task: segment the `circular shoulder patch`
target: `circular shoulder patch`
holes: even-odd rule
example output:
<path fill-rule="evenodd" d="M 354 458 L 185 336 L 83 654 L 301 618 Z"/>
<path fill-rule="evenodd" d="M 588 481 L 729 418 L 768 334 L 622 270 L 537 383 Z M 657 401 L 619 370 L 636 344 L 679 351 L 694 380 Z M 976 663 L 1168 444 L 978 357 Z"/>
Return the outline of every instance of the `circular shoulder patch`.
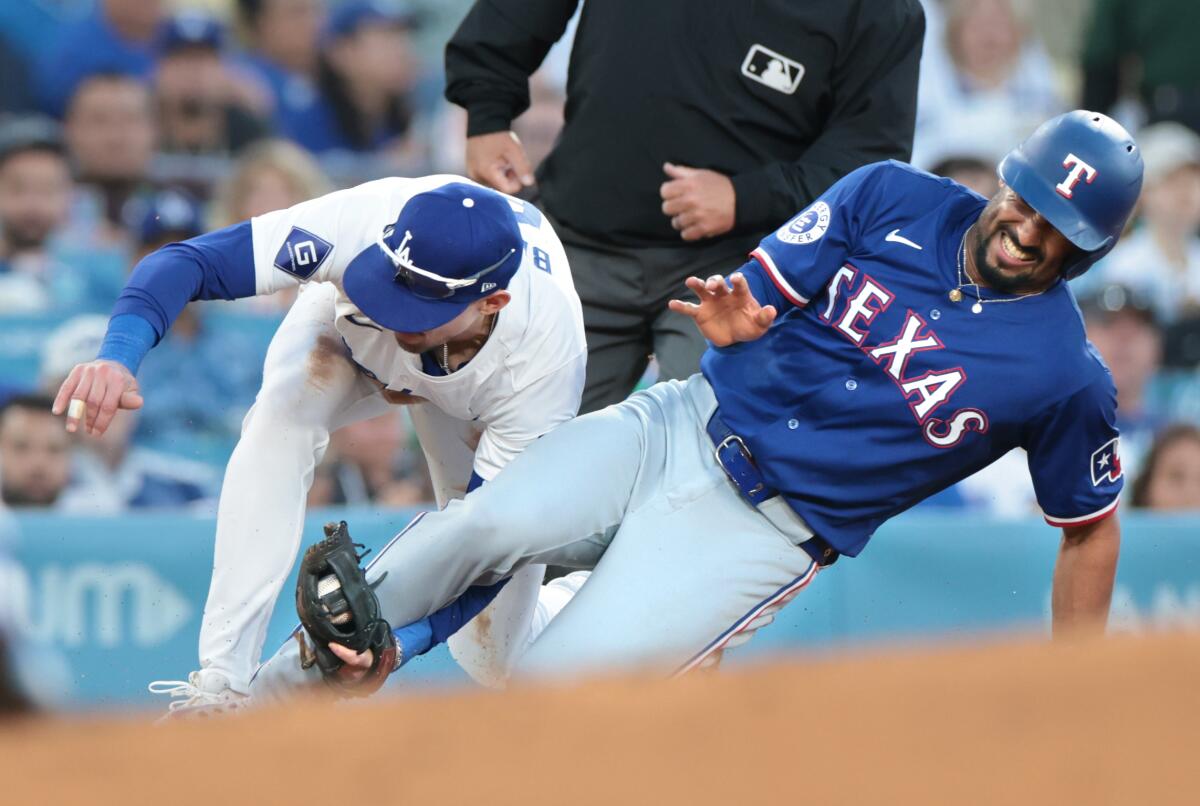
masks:
<path fill-rule="evenodd" d="M 778 230 L 776 234 L 779 240 L 793 244 L 801 245 L 814 242 L 824 235 L 830 222 L 830 207 L 823 201 L 818 201 L 797 216 L 784 227 Z"/>

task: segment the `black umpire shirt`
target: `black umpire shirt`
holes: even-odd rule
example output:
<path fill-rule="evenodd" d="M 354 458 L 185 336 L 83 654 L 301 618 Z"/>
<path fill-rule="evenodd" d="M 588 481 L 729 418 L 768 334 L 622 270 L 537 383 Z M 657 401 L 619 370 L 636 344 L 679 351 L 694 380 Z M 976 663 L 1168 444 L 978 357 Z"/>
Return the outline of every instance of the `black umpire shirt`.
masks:
<path fill-rule="evenodd" d="M 839 178 L 862 164 L 889 158 L 910 159 L 924 15 L 918 0 L 589 0 L 584 4 L 570 60 L 565 125 L 556 146 L 537 172 L 542 204 L 556 219 L 576 231 L 618 246 L 683 245 L 660 208 L 664 161 L 731 175 L 736 193 L 736 224 L 730 236 L 771 231 L 804 207 Z M 576 10 L 579 0 L 477 0 L 446 47 L 447 99 L 468 110 L 468 136 L 504 131 L 529 105 L 528 75 L 535 71 Z"/>

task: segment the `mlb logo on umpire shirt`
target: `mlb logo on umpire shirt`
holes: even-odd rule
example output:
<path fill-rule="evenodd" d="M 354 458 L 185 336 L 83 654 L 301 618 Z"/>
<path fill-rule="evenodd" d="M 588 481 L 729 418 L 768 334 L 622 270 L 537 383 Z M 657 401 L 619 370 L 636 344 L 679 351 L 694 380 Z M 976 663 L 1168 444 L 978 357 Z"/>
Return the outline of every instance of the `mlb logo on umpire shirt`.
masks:
<path fill-rule="evenodd" d="M 303 280 L 310 278 L 332 251 L 333 245 L 327 241 L 299 227 L 293 227 L 274 259 L 274 266 Z"/>
<path fill-rule="evenodd" d="M 741 68 L 742 75 L 770 88 L 789 95 L 794 93 L 803 77 L 805 70 L 803 65 L 760 44 L 753 44 L 747 54 Z"/>

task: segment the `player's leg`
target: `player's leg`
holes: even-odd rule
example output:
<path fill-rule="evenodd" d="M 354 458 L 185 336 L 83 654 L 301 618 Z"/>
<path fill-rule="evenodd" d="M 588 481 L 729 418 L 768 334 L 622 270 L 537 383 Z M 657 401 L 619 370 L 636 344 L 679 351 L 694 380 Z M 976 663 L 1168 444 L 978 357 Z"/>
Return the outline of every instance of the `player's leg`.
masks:
<path fill-rule="evenodd" d="M 455 600 L 471 585 L 495 583 L 536 562 L 545 553 L 559 564 L 588 569 L 595 564 L 628 505 L 640 471 L 645 411 L 633 402 L 566 423 L 525 449 L 499 476 L 460 500 L 452 500 L 443 511 L 422 514 L 378 552 L 367 576 L 383 580 L 376 589 L 384 617 L 394 628 L 414 623 Z M 320 681 L 318 671 L 300 669 L 298 645 L 290 640 L 255 675 L 252 693 L 256 699 L 278 697 L 296 686 Z M 543 624 L 562 604 L 561 590 L 548 599 L 544 610 L 534 609 L 524 624 L 514 624 L 510 644 L 515 648 L 504 661 L 504 671 L 532 636 L 531 621 Z"/>
<path fill-rule="evenodd" d="M 544 575 L 544 565 L 531 565 L 517 571 L 492 602 L 447 641 L 452 658 L 477 682 L 488 687 L 500 687 L 507 679 L 513 660 L 527 645 Z M 457 420 L 431 404 L 420 404 L 410 408 L 409 412 L 421 446 L 426 457 L 439 509 L 453 499 L 462 498 L 473 470 L 475 449 L 481 435 L 479 423 Z"/>
<path fill-rule="evenodd" d="M 387 572 L 377 589 L 384 617 L 393 625 L 406 625 L 425 617 L 459 597 L 470 586 L 495 584 L 526 565 L 549 562 L 569 568 L 593 568 L 628 510 L 646 503 L 658 490 L 664 443 L 663 410 L 687 405 L 681 383 L 662 384 L 606 410 L 569 421 L 527 448 L 498 477 L 439 512 L 425 514 L 380 553 L 372 574 Z"/>
<path fill-rule="evenodd" d="M 648 503 L 631 509 L 588 581 L 517 664 L 517 675 L 557 675 L 645 666 L 669 672 L 717 660 L 719 653 L 770 621 L 775 611 L 803 589 L 815 575 L 818 568 L 797 541 L 803 537 L 802 525 L 779 498 L 763 506 L 778 508 L 773 519 L 788 522 L 788 535 L 740 496 L 714 458 L 713 444 L 702 428 L 713 408 L 710 389 L 700 378 L 688 382 L 698 406 L 684 417 L 676 409 L 661 462 L 643 466 L 643 472 L 661 477 L 661 486 Z"/>
<path fill-rule="evenodd" d="M 719 660 L 720 654 L 772 620 L 775 612 L 797 594 L 814 578 L 817 568 L 813 560 L 731 490 L 715 490 L 708 496 L 654 511 L 643 511 L 629 515 L 585 585 L 517 662 L 513 676 L 555 676 L 638 668 L 668 673 Z"/>
<path fill-rule="evenodd" d="M 220 674 L 235 690 L 244 692 L 259 658 L 273 606 L 294 562 L 300 542 L 306 496 L 316 466 L 327 447 L 330 431 L 354 418 L 370 417 L 387 408 L 374 386 L 351 364 L 334 326 L 334 288 L 315 284 L 301 293 L 271 342 L 264 366 L 263 386 L 243 424 L 242 434 L 227 467 L 218 510 L 213 575 L 200 634 L 200 658 L 205 673 Z"/>

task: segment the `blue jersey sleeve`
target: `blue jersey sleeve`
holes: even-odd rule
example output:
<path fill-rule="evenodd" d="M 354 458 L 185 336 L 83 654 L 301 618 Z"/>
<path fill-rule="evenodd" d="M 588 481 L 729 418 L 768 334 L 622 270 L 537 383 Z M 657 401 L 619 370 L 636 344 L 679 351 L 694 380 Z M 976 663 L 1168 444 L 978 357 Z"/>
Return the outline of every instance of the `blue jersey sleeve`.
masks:
<path fill-rule="evenodd" d="M 754 259 L 736 271 L 746 279 L 749 290 L 759 304 L 763 306 L 772 305 L 779 311 L 784 311 L 792 304 L 780 291 L 777 285 L 770 280 L 762 264 Z"/>
<path fill-rule="evenodd" d="M 833 274 L 844 264 L 856 245 L 864 223 L 872 218 L 875 191 L 890 163 L 875 163 L 855 170 L 837 182 L 808 207 L 762 241 L 751 254 L 762 266 L 763 274 L 790 305 L 802 306 L 817 295 Z M 755 293 L 756 298 L 762 303 L 764 298 Z"/>
<path fill-rule="evenodd" d="M 252 296 L 256 293 L 254 258 L 250 222 L 243 222 L 184 242 L 170 244 L 147 256 L 136 266 L 113 308 L 112 322 L 100 355 L 120 361 L 134 372 L 146 350 L 161 338 L 188 302 L 201 299 L 234 299 Z M 133 325 L 130 316 L 143 320 L 150 328 Z M 143 337 L 131 342 L 131 332 L 142 330 Z"/>
<path fill-rule="evenodd" d="M 1124 481 L 1119 454 L 1119 435 L 1115 424 L 1116 394 L 1111 378 L 1107 374 L 1051 407 L 1031 422 L 1023 446 L 1028 453 L 1028 462 L 1039 504 L 1048 523 L 1060 527 L 1083 526 L 1106 517 L 1115 510 Z"/>

